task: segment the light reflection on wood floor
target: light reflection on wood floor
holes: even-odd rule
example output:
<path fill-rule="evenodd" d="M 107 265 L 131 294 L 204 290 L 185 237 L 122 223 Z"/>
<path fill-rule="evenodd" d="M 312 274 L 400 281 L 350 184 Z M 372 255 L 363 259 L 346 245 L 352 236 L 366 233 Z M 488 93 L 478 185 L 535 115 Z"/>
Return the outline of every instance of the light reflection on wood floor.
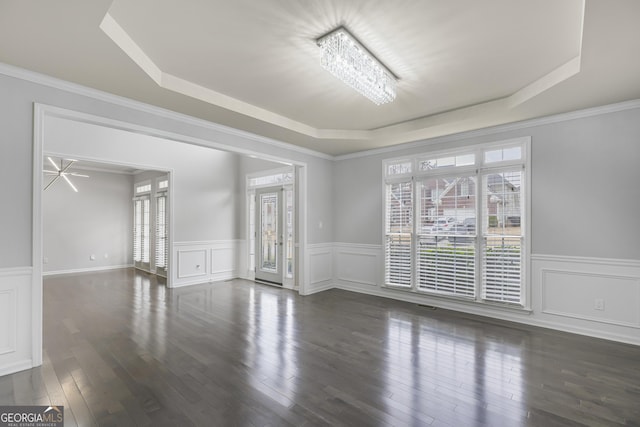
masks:
<path fill-rule="evenodd" d="M 174 425 L 179 426 L 385 425 L 480 426 L 640 425 L 640 347 L 632 346 L 458 314 L 375 297 L 334 290 L 302 298 L 294 292 L 238 280 L 168 290 L 154 277 L 128 269 L 99 273 L 46 277 L 44 289 L 44 366 L 0 378 L 0 405 L 28 404 L 65 405 L 66 426 Z"/>

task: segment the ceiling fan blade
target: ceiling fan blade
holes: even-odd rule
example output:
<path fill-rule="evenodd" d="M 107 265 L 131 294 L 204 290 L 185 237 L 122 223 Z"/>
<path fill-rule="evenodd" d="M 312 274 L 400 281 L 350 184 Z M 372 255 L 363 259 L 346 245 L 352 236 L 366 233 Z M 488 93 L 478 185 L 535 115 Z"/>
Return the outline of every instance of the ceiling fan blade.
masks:
<path fill-rule="evenodd" d="M 62 175 L 62 176 L 65 180 L 71 187 L 75 192 L 78 192 L 77 188 L 75 187 L 66 175 Z"/>
<path fill-rule="evenodd" d="M 56 175 L 44 188 L 43 191 L 45 191 L 55 182 L 60 178 L 60 175 Z"/>
<path fill-rule="evenodd" d="M 63 168 L 62 168 L 60 172 L 63 173 L 67 171 L 76 161 L 77 160 L 69 160 L 70 163 Z M 61 161 L 61 168 L 62 166 L 62 159 Z"/>
<path fill-rule="evenodd" d="M 49 161 L 57 171 L 60 171 L 60 169 L 51 157 L 47 157 L 47 158 Z"/>

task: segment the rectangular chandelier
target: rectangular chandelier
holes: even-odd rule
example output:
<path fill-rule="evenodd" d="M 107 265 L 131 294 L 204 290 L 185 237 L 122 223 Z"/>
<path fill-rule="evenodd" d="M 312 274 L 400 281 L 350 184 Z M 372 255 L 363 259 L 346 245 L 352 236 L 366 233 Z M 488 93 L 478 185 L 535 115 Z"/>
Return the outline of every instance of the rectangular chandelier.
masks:
<path fill-rule="evenodd" d="M 317 40 L 317 44 L 322 49 L 321 63 L 323 67 L 345 83 L 378 105 L 384 104 L 393 101 L 396 96 L 396 86 L 397 78 L 343 27 L 340 27 Z"/>

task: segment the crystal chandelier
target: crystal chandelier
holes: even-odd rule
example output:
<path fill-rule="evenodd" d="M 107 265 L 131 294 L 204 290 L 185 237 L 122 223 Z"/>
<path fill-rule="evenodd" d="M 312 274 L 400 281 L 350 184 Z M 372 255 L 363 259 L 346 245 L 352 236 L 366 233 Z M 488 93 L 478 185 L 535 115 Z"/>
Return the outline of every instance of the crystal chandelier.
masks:
<path fill-rule="evenodd" d="M 396 86 L 397 78 L 361 44 L 343 27 L 340 27 L 317 40 L 317 44 L 322 49 L 321 63 L 324 68 L 379 106 L 392 101 L 396 98 Z"/>

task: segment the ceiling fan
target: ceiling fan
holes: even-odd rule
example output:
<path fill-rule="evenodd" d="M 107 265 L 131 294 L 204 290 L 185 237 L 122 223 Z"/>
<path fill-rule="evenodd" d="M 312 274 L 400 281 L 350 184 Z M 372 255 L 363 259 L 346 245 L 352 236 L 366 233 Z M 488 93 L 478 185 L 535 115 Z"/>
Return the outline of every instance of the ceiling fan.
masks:
<path fill-rule="evenodd" d="M 43 191 L 47 190 L 50 187 L 60 178 L 63 178 L 76 193 L 78 190 L 73 184 L 69 178 L 69 176 L 87 178 L 90 176 L 86 175 L 80 174 L 73 172 L 69 172 L 69 169 L 78 161 L 74 159 L 66 159 L 66 165 L 65 163 L 65 159 L 60 159 L 59 167 L 51 157 L 47 157 L 48 160 L 55 169 L 56 170 L 50 170 L 44 169 L 43 171 L 45 174 L 52 175 L 53 179 L 44 187 Z"/>

